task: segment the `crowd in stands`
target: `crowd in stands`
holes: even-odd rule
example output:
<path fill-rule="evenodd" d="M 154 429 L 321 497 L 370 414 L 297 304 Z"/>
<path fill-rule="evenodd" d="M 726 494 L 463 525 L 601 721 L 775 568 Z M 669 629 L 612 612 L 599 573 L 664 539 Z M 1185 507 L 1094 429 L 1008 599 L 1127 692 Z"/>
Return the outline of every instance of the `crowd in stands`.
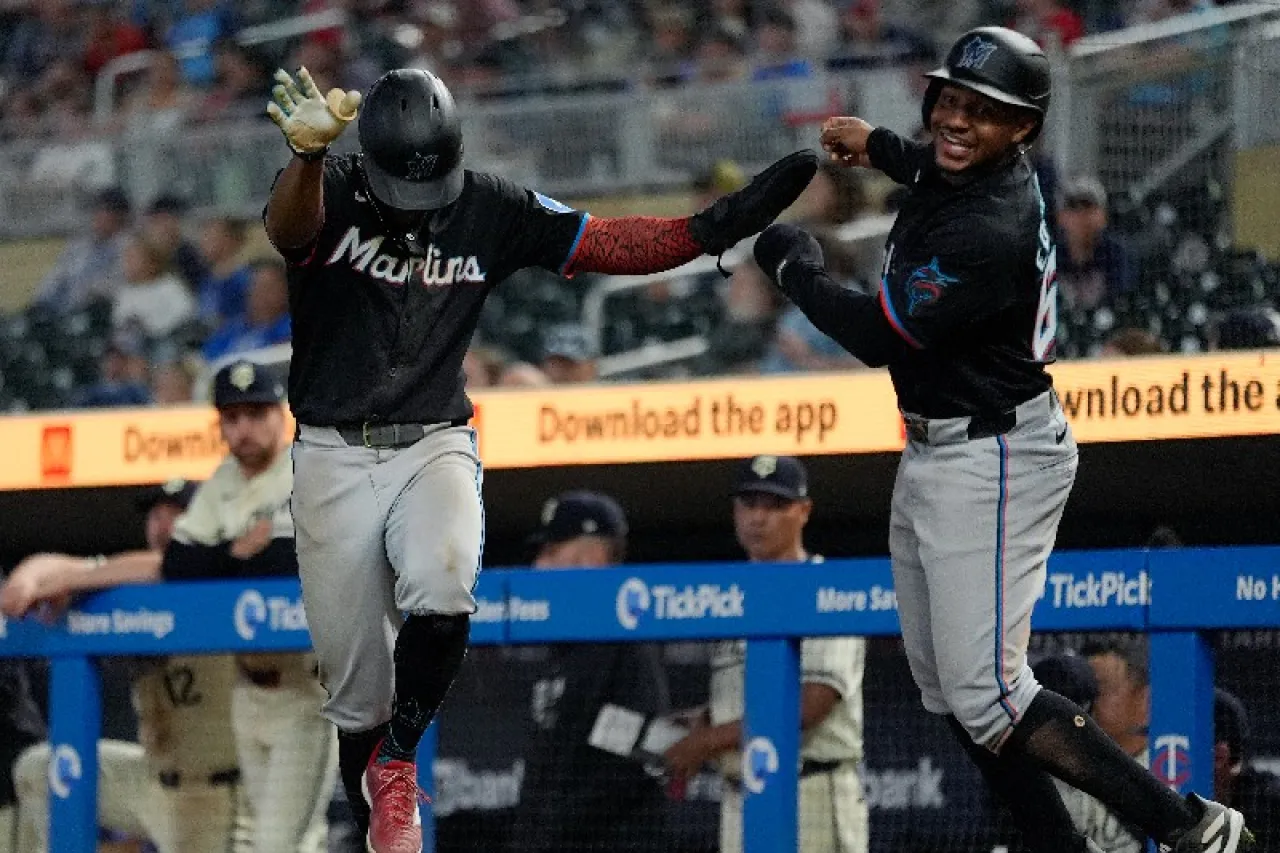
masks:
<path fill-rule="evenodd" d="M 180 123 L 260 118 L 273 67 L 307 66 L 321 85 L 364 89 L 389 67 L 424 66 L 444 76 L 459 97 L 512 96 L 533 92 L 625 89 L 640 85 L 669 86 L 690 82 L 806 77 L 815 72 L 936 58 L 957 35 L 976 23 L 1010 24 L 1043 43 L 1069 44 L 1083 35 L 1225 4 L 1225 0 L 399 0 L 5 0 L 0 3 L 0 92 L 8 106 L 0 120 L 0 140 L 43 137 L 64 140 L 107 131 L 168 129 Z M 95 80 L 119 58 L 144 51 L 146 60 L 114 79 L 111 110 L 94 113 Z M 328 10 L 348 15 L 342 25 L 318 24 L 308 32 L 287 37 L 263 31 L 261 25 Z"/>
<path fill-rule="evenodd" d="M 702 0 L 413 2 L 342 0 L 220 3 L 216 0 L 0 0 L 0 80 L 11 107 L 0 119 L 0 136 L 87 133 L 91 76 L 130 51 L 156 51 L 109 121 L 114 129 L 164 133 L 186 121 L 262 118 L 271 68 L 304 64 L 325 84 L 364 87 L 387 67 L 416 63 L 439 69 L 464 96 L 511 86 L 534 88 L 639 74 L 645 83 L 672 86 L 691 81 L 804 76 L 816 68 L 932 60 L 956 33 L 982 20 L 1011 24 L 1043 42 L 1069 43 L 1087 32 L 1209 8 L 1210 0 L 935 0 Z M 164 404 L 191 401 L 198 376 L 221 358 L 289 341 L 286 270 L 257 234 L 259 223 L 189 208 L 189 200 L 167 192 L 140 200 L 113 186 L 96 194 L 83 231 L 69 240 L 27 309 L 5 318 L 0 350 L 0 411 L 72 406 Z M 1072 358 L 1280 346 L 1280 270 L 1257 253 L 1232 249 L 1223 194 L 1211 171 L 1135 203 L 1110 196 L 1096 175 L 1057 175 L 1051 157 L 1034 155 L 1058 244 L 1059 301 L 1057 358 Z M 599 279 L 526 271 L 491 296 L 465 367 L 470 387 L 854 368 L 860 365 L 782 301 L 751 261 L 735 265 L 728 279 L 715 272 L 661 278 L 606 300 L 601 318 L 584 318 L 584 299 Z M 820 237 L 831 271 L 848 286 L 874 292 L 882 240 L 849 241 L 847 229 L 894 212 L 897 200 L 867 173 L 825 166 L 789 215 Z M 285 16 L 339 9 L 351 15 L 346 25 L 252 47 L 233 35 Z M 745 183 L 743 166 L 724 159 L 696 177 L 690 212 Z M 701 342 L 687 354 L 621 370 L 608 357 L 674 342 Z"/>
<path fill-rule="evenodd" d="M 270 248 L 247 237 L 256 224 L 225 216 L 193 217 L 181 199 L 162 195 L 135 213 L 122 191 L 110 188 L 97 196 L 85 234 L 68 241 L 28 308 L 3 320 L 5 333 L 0 341 L 0 410 L 188 403 L 198 391 L 197 377 L 225 358 L 290 341 L 286 269 Z M 600 328 L 584 326 L 584 297 L 600 280 L 587 274 L 571 280 L 529 269 L 491 295 L 464 367 L 469 387 L 522 387 L 591 381 L 848 369 L 861 366 L 783 300 L 752 261 L 733 263 L 728 278 L 715 271 L 658 278 L 606 301 Z M 1216 239 L 1217 224 L 1197 228 L 1180 221 L 1176 195 L 1112 222 L 1112 202 L 1096 177 L 1073 176 L 1050 182 L 1058 249 L 1059 359 L 1280 347 L 1280 270 L 1252 252 L 1235 252 Z M 825 164 L 787 216 L 811 229 L 823 245 L 830 270 L 848 286 L 874 292 L 880 239 L 853 244 L 840 236 L 850 225 L 893 210 L 894 194 L 874 201 L 863 173 Z M 600 367 L 607 357 L 686 339 L 706 343 L 694 354 L 613 375 Z M 723 161 L 700 177 L 691 200 L 695 208 L 745 182 L 741 168 Z"/>

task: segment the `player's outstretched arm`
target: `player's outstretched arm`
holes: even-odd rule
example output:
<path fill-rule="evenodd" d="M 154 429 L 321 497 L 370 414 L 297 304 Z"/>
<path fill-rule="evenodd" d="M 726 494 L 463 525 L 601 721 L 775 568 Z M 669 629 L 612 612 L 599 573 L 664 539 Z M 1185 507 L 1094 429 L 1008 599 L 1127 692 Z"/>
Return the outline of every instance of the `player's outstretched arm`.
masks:
<path fill-rule="evenodd" d="M 55 553 L 38 554 L 27 558 L 18 565 L 0 590 L 0 609 L 7 617 L 20 618 L 42 605 L 51 605 L 60 610 L 69 596 L 76 593 L 109 588 L 124 584 L 155 582 L 159 580 L 161 556 L 158 551 L 140 550 L 119 553 L 108 557 L 85 558 Z"/>
<path fill-rule="evenodd" d="M 900 136 L 885 128 L 877 128 L 859 117 L 840 117 L 828 118 L 821 127 L 820 144 L 832 160 L 845 166 L 877 169 L 899 184 L 911 184 L 928 152 L 929 146 Z"/>
<path fill-rule="evenodd" d="M 906 345 L 887 322 L 875 298 L 839 285 L 826 273 L 821 248 L 810 234 L 792 225 L 774 224 L 761 234 L 754 247 L 754 257 L 761 269 L 806 316 L 816 327 L 865 364 L 872 367 L 882 366 L 895 357 L 907 351 Z"/>
<path fill-rule="evenodd" d="M 782 158 L 756 177 L 746 186 L 722 197 L 697 214 L 687 218 L 631 217 L 589 219 L 574 254 L 565 268 L 566 273 L 582 271 L 615 274 L 643 274 L 661 272 L 675 268 L 703 254 L 719 255 L 743 239 L 758 233 L 792 204 L 812 179 L 817 170 L 818 156 L 813 150 L 804 150 Z"/>
<path fill-rule="evenodd" d="M 295 155 L 279 176 L 272 190 L 265 214 L 265 226 L 272 243 L 279 248 L 296 248 L 306 245 L 319 231 L 323 224 L 323 158 L 330 145 L 356 117 L 361 99 L 360 92 L 331 89 L 327 95 L 322 94 L 305 68 L 299 68 L 296 82 L 286 71 L 277 70 L 272 102 L 267 105 L 267 113 L 281 130 L 288 145 Z"/>

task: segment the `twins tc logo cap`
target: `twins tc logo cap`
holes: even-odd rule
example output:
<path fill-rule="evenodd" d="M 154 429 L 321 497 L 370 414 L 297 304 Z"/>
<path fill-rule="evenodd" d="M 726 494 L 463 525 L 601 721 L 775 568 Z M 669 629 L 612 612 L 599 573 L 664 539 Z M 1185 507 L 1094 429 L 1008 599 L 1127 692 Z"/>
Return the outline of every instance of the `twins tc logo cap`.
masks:
<path fill-rule="evenodd" d="M 609 538 L 624 537 L 628 534 L 628 525 L 625 513 L 616 500 L 605 494 L 587 491 L 574 491 L 561 494 L 547 501 L 542 508 L 539 527 L 530 538 L 531 544 L 538 545 L 561 542 L 585 535 L 595 535 Z"/>
<path fill-rule="evenodd" d="M 271 404 L 284 402 L 286 395 L 284 383 L 274 368 L 246 360 L 239 360 L 226 365 L 216 373 L 213 384 L 213 405 L 218 408 L 240 404 Z"/>
<path fill-rule="evenodd" d="M 789 500 L 799 500 L 808 497 L 807 472 L 803 464 L 795 457 L 787 456 L 759 455 L 746 460 L 739 465 L 733 495 L 754 493 L 772 494 Z"/>

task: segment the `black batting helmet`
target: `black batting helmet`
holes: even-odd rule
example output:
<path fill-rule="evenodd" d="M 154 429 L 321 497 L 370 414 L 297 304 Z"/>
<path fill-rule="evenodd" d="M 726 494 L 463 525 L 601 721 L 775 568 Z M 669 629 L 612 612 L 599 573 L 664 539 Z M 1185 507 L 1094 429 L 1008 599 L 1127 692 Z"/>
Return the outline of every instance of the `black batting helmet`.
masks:
<path fill-rule="evenodd" d="M 926 129 L 930 126 L 930 115 L 943 83 L 951 83 L 974 91 L 1000 102 L 1028 109 L 1038 114 L 1040 121 L 1025 142 L 1031 142 L 1039 133 L 1049 106 L 1051 87 L 1049 62 L 1042 50 L 1032 39 L 1007 28 L 991 26 L 973 29 L 959 38 L 950 49 L 943 66 L 925 74 L 932 81 L 923 103 L 923 118 Z"/>
<path fill-rule="evenodd" d="M 454 99 L 445 84 L 430 72 L 419 69 L 396 69 L 385 74 L 374 83 L 364 101 L 358 122 L 358 133 L 362 154 L 362 163 L 371 192 L 383 204 L 406 210 L 428 210 L 443 207 L 455 201 L 461 192 L 463 181 L 461 128 Z"/>

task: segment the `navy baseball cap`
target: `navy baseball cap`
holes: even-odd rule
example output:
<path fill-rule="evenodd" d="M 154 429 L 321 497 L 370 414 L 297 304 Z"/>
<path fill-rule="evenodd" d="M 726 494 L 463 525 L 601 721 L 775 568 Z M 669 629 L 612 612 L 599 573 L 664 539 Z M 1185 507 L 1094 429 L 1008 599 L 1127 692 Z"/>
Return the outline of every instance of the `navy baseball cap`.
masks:
<path fill-rule="evenodd" d="M 733 496 L 754 493 L 762 493 L 774 495 L 793 501 L 808 498 L 808 480 L 806 468 L 797 458 L 788 456 L 759 455 L 739 463 Z"/>
<path fill-rule="evenodd" d="M 1066 653 L 1045 657 L 1032 667 L 1035 678 L 1042 686 L 1080 705 L 1086 712 L 1090 712 L 1099 692 L 1099 685 L 1093 667 L 1086 658 L 1074 653 Z"/>
<path fill-rule="evenodd" d="M 587 491 L 574 491 L 561 494 L 547 501 L 543 508 L 539 529 L 530 537 L 530 544 L 541 545 L 566 541 L 580 536 L 589 535 L 611 538 L 625 537 L 628 533 L 628 523 L 623 509 L 613 498 L 600 493 Z"/>
<path fill-rule="evenodd" d="M 188 507 L 197 489 L 198 483 L 180 478 L 176 478 L 150 490 L 137 500 L 136 505 L 140 511 L 148 512 L 157 505 L 164 503 L 172 504 L 184 510 Z"/>
<path fill-rule="evenodd" d="M 215 377 L 213 385 L 213 405 L 218 408 L 240 404 L 276 404 L 284 402 L 286 395 L 284 384 L 272 368 L 246 360 L 231 362 L 219 370 Z"/>

